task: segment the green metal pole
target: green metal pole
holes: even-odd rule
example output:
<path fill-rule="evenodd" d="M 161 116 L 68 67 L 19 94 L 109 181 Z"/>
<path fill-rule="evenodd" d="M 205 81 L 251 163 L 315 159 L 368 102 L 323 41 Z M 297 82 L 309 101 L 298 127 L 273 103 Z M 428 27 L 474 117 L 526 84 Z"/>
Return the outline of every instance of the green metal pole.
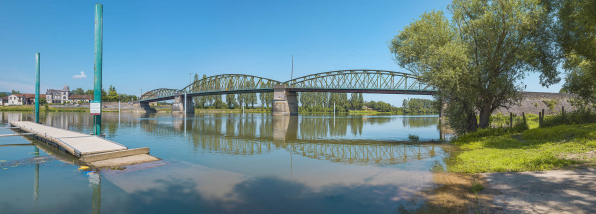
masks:
<path fill-rule="evenodd" d="M 94 69 L 94 100 L 101 103 L 102 95 L 102 61 L 103 39 L 103 5 L 97 3 L 95 9 L 95 46 L 94 48 L 95 52 Z M 95 130 L 94 135 L 101 136 L 101 111 L 99 115 L 94 115 L 95 120 L 94 129 Z"/>
<path fill-rule="evenodd" d="M 40 90 L 40 53 L 36 53 L 36 63 L 35 67 L 36 71 L 36 81 L 35 88 L 36 86 L 35 93 L 35 122 L 38 123 L 39 123 L 39 112 L 40 94 L 39 96 Z"/>

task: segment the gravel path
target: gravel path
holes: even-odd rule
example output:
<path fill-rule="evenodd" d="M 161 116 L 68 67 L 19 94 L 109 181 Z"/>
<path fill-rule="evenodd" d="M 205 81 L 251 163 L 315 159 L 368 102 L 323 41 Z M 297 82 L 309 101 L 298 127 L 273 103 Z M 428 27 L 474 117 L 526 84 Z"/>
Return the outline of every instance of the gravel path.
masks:
<path fill-rule="evenodd" d="M 596 168 L 583 168 L 585 169 L 560 170 L 533 172 L 488 173 L 483 174 L 489 183 L 489 186 L 486 191 L 494 193 L 493 207 L 487 210 L 491 213 L 572 213 L 576 214 L 587 213 L 596 213 Z"/>

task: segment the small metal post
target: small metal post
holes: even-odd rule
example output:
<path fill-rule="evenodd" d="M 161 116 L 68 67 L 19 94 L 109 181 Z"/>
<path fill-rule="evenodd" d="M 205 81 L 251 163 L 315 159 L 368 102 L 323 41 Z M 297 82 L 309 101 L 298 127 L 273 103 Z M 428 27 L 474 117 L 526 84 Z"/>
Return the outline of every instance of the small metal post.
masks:
<path fill-rule="evenodd" d="M 119 114 L 121 110 L 121 101 L 119 99 Z"/>
<path fill-rule="evenodd" d="M 187 95 L 185 92 L 184 97 L 184 109 L 183 107 L 184 111 L 184 115 L 186 116 L 187 108 Z"/>
<path fill-rule="evenodd" d="M 244 105 L 242 105 L 242 114 L 244 114 Z"/>
<path fill-rule="evenodd" d="M 35 122 L 38 123 L 39 123 L 39 114 L 40 94 L 40 53 L 36 53 L 36 61 L 35 68 L 36 72 L 35 97 Z"/>
<path fill-rule="evenodd" d="M 334 112 L 334 118 L 335 116 L 336 106 L 334 102 L 333 114 Z"/>

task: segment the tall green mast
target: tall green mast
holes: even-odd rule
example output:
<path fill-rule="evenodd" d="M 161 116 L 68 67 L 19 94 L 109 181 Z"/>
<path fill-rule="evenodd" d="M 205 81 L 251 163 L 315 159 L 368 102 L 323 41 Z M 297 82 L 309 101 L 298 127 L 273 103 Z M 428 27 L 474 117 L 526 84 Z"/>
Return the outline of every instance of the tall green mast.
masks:
<path fill-rule="evenodd" d="M 95 49 L 94 72 L 94 101 L 101 103 L 102 97 L 102 61 L 103 39 L 103 5 L 97 3 L 95 9 L 95 44 L 94 51 Z M 101 136 L 101 113 L 98 115 L 94 115 L 95 122 L 94 127 L 94 135 Z"/>

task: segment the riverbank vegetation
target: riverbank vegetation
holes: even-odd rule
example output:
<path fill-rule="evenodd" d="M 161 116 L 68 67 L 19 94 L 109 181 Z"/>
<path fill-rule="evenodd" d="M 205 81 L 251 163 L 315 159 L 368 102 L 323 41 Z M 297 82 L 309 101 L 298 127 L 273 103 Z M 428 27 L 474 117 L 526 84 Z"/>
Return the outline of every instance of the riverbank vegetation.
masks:
<path fill-rule="evenodd" d="M 542 127 L 535 128 L 523 127 L 523 123 L 517 123 L 513 129 L 501 127 L 480 129 L 476 132 L 463 135 L 452 140 L 452 144 L 459 146 L 459 151 L 447 160 L 449 171 L 470 173 L 493 172 L 528 171 L 538 171 L 556 169 L 581 165 L 596 165 L 596 113 L 583 109 L 572 112 L 545 117 Z"/>

